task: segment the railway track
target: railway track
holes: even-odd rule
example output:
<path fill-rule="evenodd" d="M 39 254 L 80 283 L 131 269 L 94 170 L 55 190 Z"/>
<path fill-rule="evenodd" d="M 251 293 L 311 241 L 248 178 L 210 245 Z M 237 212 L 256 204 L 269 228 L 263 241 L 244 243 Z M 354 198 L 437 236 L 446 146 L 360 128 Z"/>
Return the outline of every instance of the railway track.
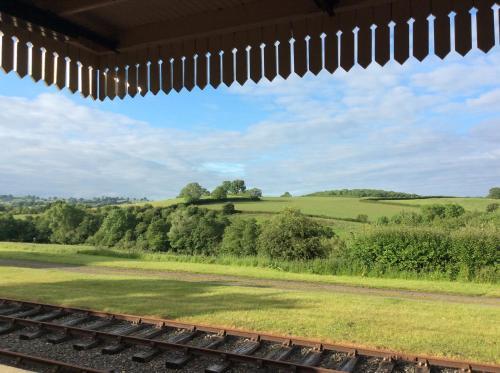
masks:
<path fill-rule="evenodd" d="M 0 361 L 12 365 L 36 366 L 35 371 L 82 372 L 163 372 L 167 371 L 216 373 L 265 371 L 272 372 L 316 372 L 320 373 L 357 372 L 391 373 L 406 372 L 424 373 L 477 372 L 500 373 L 500 366 L 421 356 L 411 356 L 390 351 L 363 349 L 340 345 L 321 344 L 315 341 L 200 325 L 181 323 L 175 321 L 109 313 L 8 299 L 0 299 L 0 346 L 7 346 L 10 350 L 0 349 Z"/>

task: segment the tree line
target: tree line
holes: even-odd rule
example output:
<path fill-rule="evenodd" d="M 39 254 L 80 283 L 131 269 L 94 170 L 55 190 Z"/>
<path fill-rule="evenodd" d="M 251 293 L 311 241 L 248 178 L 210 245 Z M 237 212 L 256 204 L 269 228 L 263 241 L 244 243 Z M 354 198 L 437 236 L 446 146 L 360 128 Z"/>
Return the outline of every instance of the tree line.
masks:
<path fill-rule="evenodd" d="M 245 181 L 240 179 L 237 179 L 232 181 L 223 181 L 222 184 L 214 188 L 211 192 L 196 182 L 190 183 L 183 187 L 178 196 L 178 198 L 183 198 L 186 203 L 193 204 L 197 203 L 203 198 L 210 198 L 214 200 L 221 201 L 227 200 L 229 196 L 233 196 L 247 198 L 254 200 L 259 200 L 262 196 L 262 190 L 258 188 L 253 188 L 247 189 Z"/>

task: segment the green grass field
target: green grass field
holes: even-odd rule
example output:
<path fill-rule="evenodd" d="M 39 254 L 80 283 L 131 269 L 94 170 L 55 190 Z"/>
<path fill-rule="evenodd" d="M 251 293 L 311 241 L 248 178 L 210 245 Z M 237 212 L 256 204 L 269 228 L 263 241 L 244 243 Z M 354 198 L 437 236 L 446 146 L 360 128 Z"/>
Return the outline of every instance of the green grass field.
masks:
<path fill-rule="evenodd" d="M 418 212 L 420 205 L 438 203 L 438 204 L 455 203 L 462 205 L 467 210 L 476 210 L 485 211 L 487 205 L 494 202 L 496 200 L 484 198 L 436 198 L 412 200 L 384 201 L 370 201 L 365 199 L 341 197 L 294 197 L 290 198 L 270 197 L 265 197 L 258 201 L 252 201 L 248 200 L 234 203 L 237 210 L 247 213 L 267 214 L 281 212 L 288 207 L 300 209 L 305 214 L 321 217 L 345 219 L 354 219 L 360 214 L 364 214 L 368 216 L 370 220 L 375 220 L 381 216 L 392 216 L 404 210 Z M 169 206 L 179 203 L 183 203 L 182 199 L 177 198 L 167 200 L 152 202 L 153 206 L 164 207 Z M 210 204 L 204 204 L 201 206 L 210 209 L 222 209 L 223 203 L 214 202 Z"/>
<path fill-rule="evenodd" d="M 389 205 L 394 204 L 403 207 L 417 207 L 432 204 L 458 204 L 462 206 L 467 210 L 472 211 L 485 211 L 487 206 L 492 203 L 499 203 L 499 201 L 495 199 L 483 198 L 462 198 L 458 197 L 456 198 L 438 198 L 420 199 L 406 200 L 394 201 L 388 200 L 380 201 L 384 203 L 382 204 Z"/>
<path fill-rule="evenodd" d="M 88 246 L 41 244 L 33 244 L 0 242 L 0 259 L 24 260 L 53 263 L 116 268 L 182 272 L 216 275 L 236 276 L 248 278 L 275 280 L 303 281 L 321 284 L 336 284 L 378 289 L 396 289 L 425 292 L 437 292 L 447 294 L 456 294 L 477 296 L 500 297 L 500 285 L 496 284 L 463 282 L 454 282 L 442 280 L 378 278 L 357 276 L 343 276 L 321 275 L 306 273 L 292 273 L 273 268 L 265 268 L 253 266 L 250 260 L 242 259 L 238 264 L 225 264 L 224 260 L 214 259 L 215 263 L 202 262 L 207 258 L 178 256 L 171 254 L 141 253 L 140 258 L 132 259 L 99 255 L 88 255 L 96 249 Z"/>
<path fill-rule="evenodd" d="M 499 363 L 498 344 L 500 337 L 500 313 L 498 307 L 474 304 L 450 303 L 443 301 L 411 300 L 402 298 L 317 291 L 286 290 L 251 286 L 227 286 L 220 282 L 188 282 L 150 277 L 146 275 L 134 276 L 110 275 L 67 272 L 56 269 L 40 269 L 0 266 L 0 296 L 96 309 L 107 311 L 177 319 L 188 322 L 206 323 L 221 326 L 320 339 L 325 342 L 358 344 L 370 347 L 387 348 L 405 352 L 444 356 L 488 362 Z"/>

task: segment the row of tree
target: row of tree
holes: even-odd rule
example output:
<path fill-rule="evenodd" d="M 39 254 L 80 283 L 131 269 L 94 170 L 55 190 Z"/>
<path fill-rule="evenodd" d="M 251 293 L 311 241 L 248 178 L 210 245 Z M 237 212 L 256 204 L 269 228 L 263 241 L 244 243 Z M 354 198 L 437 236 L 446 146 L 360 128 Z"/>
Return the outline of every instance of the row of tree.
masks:
<path fill-rule="evenodd" d="M 190 183 L 183 187 L 179 194 L 178 198 L 184 198 L 185 202 L 190 204 L 194 204 L 200 201 L 204 197 L 210 197 L 215 200 L 220 201 L 228 200 L 228 196 L 238 196 L 245 197 L 250 199 L 257 200 L 262 197 L 262 191 L 258 188 L 246 189 L 245 180 L 237 179 L 232 181 L 224 181 L 211 192 L 209 192 L 206 188 L 202 187 L 199 183 L 195 182 Z"/>
<path fill-rule="evenodd" d="M 218 255 L 223 253 L 238 256 L 264 255 L 274 259 L 303 260 L 327 256 L 328 239 L 335 237 L 332 230 L 321 225 L 296 210 L 287 210 L 271 219 L 269 223 L 260 228 L 255 219 L 237 218 L 231 220 L 221 211 L 208 210 L 194 205 L 181 205 L 164 208 L 156 208 L 150 205 L 123 208 L 119 207 L 93 208 L 56 201 L 47 211 L 40 215 L 19 220 L 8 214 L 0 214 L 0 241 L 44 242 L 66 244 L 91 244 L 97 246 L 139 249 L 153 251 L 166 251 L 189 255 Z"/>

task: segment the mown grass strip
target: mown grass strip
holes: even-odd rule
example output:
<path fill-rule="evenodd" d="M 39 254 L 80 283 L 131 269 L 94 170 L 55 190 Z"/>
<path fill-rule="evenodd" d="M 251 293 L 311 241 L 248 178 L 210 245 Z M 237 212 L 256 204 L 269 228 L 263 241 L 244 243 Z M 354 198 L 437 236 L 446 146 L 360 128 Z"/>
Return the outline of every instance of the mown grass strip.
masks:
<path fill-rule="evenodd" d="M 252 266 L 250 259 L 243 259 L 239 262 L 233 258 L 229 260 L 227 264 L 218 264 L 217 259 L 222 261 L 225 259 L 176 256 L 171 254 L 135 253 L 136 259 L 123 258 L 129 254 L 120 251 L 112 250 L 101 252 L 109 256 L 95 255 L 88 255 L 88 253 L 100 253 L 95 248 L 87 246 L 52 245 L 15 243 L 0 243 L 0 259 L 32 260 L 42 262 L 79 265 L 164 271 L 174 271 L 218 275 L 226 275 L 260 279 L 304 281 L 316 283 L 324 283 L 384 289 L 396 289 L 426 292 L 433 292 L 463 295 L 500 297 L 500 285 L 496 284 L 445 281 L 441 280 L 401 279 L 381 278 L 354 276 L 335 276 L 285 272 L 278 269 Z M 212 260 L 216 263 L 204 263 L 203 260 Z"/>

